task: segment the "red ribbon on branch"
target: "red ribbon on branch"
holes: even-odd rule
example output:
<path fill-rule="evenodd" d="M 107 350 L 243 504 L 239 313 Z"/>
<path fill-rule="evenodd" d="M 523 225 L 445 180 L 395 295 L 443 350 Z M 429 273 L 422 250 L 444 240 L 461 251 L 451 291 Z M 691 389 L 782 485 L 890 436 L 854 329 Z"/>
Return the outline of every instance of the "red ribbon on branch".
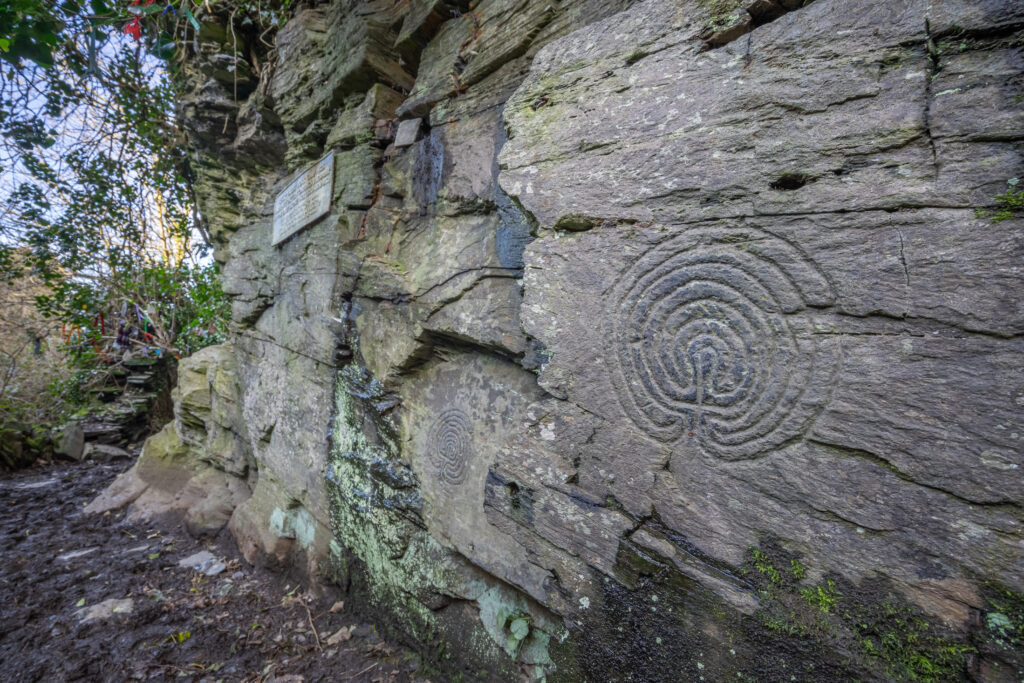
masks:
<path fill-rule="evenodd" d="M 131 35 L 136 42 L 140 40 L 142 31 L 140 17 L 136 16 L 124 26 L 123 32 L 127 35 Z M 155 0 L 134 0 L 130 4 L 130 6 L 137 6 L 141 4 L 144 6 L 148 6 L 154 4 Z"/>
<path fill-rule="evenodd" d="M 140 19 L 139 17 L 135 17 L 124 26 L 123 32 L 128 35 L 131 35 L 135 41 L 139 41 L 141 37 L 141 30 Z"/>

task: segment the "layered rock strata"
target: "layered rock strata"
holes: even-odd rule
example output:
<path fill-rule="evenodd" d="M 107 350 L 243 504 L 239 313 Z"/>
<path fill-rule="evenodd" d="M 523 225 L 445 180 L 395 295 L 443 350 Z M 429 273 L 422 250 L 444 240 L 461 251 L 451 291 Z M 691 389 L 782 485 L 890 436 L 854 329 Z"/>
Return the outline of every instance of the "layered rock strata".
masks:
<path fill-rule="evenodd" d="M 195 183 L 232 303 L 232 342 L 198 361 L 219 407 L 206 414 L 191 409 L 182 385 L 175 425 L 150 442 L 230 484 L 230 527 L 250 560 L 300 565 L 318 580 L 337 584 L 441 668 L 485 679 L 642 680 L 1019 680 L 1024 612 L 1022 300 L 1022 220 L 987 217 L 1023 170 L 1024 10 L 1015 1 L 850 1 L 484 0 L 478 4 L 414 0 L 406 3 L 309 3 L 294 9 L 269 50 L 259 33 L 227 30 L 210 14 L 183 80 L 182 116 L 195 150 Z M 330 153 L 335 172 L 330 215 L 272 247 L 273 200 L 299 173 Z M 209 379 L 215 366 L 233 375 L 230 389 Z M 216 69 L 242 40 L 235 70 Z"/>

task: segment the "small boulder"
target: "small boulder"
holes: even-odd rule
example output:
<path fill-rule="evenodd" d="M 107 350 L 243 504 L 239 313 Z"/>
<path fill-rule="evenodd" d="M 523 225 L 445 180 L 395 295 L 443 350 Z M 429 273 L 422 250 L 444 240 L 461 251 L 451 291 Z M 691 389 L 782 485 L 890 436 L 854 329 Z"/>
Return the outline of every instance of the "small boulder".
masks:
<path fill-rule="evenodd" d="M 127 598 L 125 599 L 109 599 L 95 605 L 84 607 L 76 611 L 75 614 L 83 623 L 91 621 L 104 620 L 109 618 L 116 614 L 129 614 L 133 612 L 134 604 L 132 599 Z"/>
<path fill-rule="evenodd" d="M 225 571 L 226 565 L 219 560 L 208 565 L 204 565 L 202 572 L 208 576 L 215 576 Z"/>
<path fill-rule="evenodd" d="M 55 449 L 55 453 L 70 459 L 78 461 L 82 460 L 84 456 L 85 440 L 83 429 L 79 422 L 73 421 L 64 426 L 55 439 L 57 445 Z"/>
<path fill-rule="evenodd" d="M 105 444 L 93 443 L 86 443 L 82 459 L 90 459 L 102 461 L 106 461 L 125 458 L 131 458 L 131 453 L 122 448 Z"/>
<path fill-rule="evenodd" d="M 179 566 L 200 571 L 202 571 L 201 567 L 213 564 L 216 560 L 215 556 L 208 551 L 204 550 L 196 553 L 179 561 Z"/>

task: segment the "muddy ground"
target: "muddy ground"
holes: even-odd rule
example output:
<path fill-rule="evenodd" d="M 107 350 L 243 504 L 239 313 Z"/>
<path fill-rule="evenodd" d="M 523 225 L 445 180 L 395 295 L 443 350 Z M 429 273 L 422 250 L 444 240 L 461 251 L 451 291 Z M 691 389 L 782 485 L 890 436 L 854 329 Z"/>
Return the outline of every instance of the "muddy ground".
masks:
<path fill-rule="evenodd" d="M 4 681 L 121 680 L 268 681 L 425 681 L 416 675 L 418 664 L 413 654 L 387 643 L 332 596 L 317 598 L 284 577 L 247 565 L 225 533 L 213 542 L 198 542 L 179 529 L 126 522 L 124 512 L 85 516 L 82 507 L 131 463 L 124 460 L 111 463 L 56 464 L 0 476 L 0 678 Z M 205 569 L 220 572 L 213 576 L 179 565 L 179 561 L 206 549 L 216 557 Z M 106 607 L 110 616 L 86 621 L 88 612 Z"/>

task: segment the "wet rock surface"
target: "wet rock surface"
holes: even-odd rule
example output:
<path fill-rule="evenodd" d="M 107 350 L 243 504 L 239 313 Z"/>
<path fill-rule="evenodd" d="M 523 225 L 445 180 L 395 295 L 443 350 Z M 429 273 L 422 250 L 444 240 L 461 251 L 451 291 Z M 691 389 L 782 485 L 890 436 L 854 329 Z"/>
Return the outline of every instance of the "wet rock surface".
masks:
<path fill-rule="evenodd" d="M 299 680 L 412 681 L 417 659 L 380 639 L 373 629 L 335 603 L 332 595 L 308 593 L 305 585 L 251 566 L 240 559 L 230 538 L 199 543 L 178 527 L 131 523 L 122 514 L 84 515 L 81 508 L 125 466 L 87 462 L 33 469 L 0 477 L 0 679 L 15 681 L 108 680 Z M 230 569 L 210 576 L 178 565 L 180 560 L 197 552 L 210 552 L 212 561 Z M 349 637 L 327 641 L 342 628 Z"/>

